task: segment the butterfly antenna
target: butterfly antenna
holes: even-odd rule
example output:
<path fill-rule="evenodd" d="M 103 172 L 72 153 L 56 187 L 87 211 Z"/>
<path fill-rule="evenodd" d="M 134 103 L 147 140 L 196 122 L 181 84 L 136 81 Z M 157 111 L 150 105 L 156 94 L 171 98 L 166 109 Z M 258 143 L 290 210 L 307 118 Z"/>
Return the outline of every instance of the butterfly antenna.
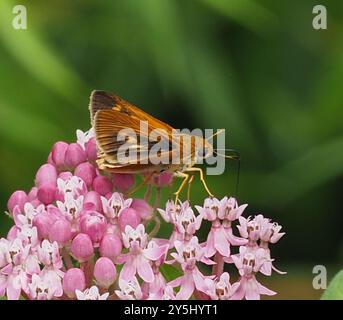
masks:
<path fill-rule="evenodd" d="M 240 179 L 240 173 L 241 163 L 241 159 L 240 156 L 237 160 L 237 173 L 236 182 L 235 195 L 238 196 L 238 191 Z"/>
<path fill-rule="evenodd" d="M 220 134 L 225 132 L 225 129 L 220 129 L 216 131 L 217 132 L 211 135 L 211 136 L 206 138 L 207 142 L 208 141 L 214 137 Z"/>
<path fill-rule="evenodd" d="M 237 171 L 236 184 L 235 193 L 237 197 L 238 192 L 240 177 L 241 160 L 241 156 L 239 152 L 237 150 L 231 149 L 219 149 L 212 151 L 219 156 L 229 159 L 237 161 Z M 217 150 L 221 150 L 232 153 L 232 155 L 229 155 L 218 153 Z"/>

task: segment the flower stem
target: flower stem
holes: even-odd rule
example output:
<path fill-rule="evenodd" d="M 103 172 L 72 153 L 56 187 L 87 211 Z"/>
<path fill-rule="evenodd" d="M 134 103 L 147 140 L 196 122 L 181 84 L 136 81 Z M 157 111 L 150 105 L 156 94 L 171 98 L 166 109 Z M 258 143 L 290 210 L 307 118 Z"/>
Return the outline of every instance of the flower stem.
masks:
<path fill-rule="evenodd" d="M 62 252 L 62 256 L 64 261 L 67 268 L 68 269 L 69 269 L 73 268 L 73 264 L 70 256 L 66 249 L 64 248 Z"/>
<path fill-rule="evenodd" d="M 155 215 L 153 221 L 154 219 L 155 225 L 153 229 L 149 234 L 150 239 L 151 238 L 154 238 L 158 232 L 160 228 L 161 223 L 159 218 Z"/>
<path fill-rule="evenodd" d="M 223 257 L 218 251 L 215 255 L 214 261 L 216 262 L 216 265 L 213 266 L 212 274 L 216 275 L 219 278 L 222 274 L 224 270 L 224 262 Z"/>
<path fill-rule="evenodd" d="M 210 300 L 209 296 L 204 293 L 199 291 L 196 289 L 193 294 L 194 298 L 197 300 Z"/>
<path fill-rule="evenodd" d="M 86 281 L 86 286 L 89 287 L 92 285 L 93 271 L 93 262 L 91 258 L 90 260 L 86 261 L 87 262 L 80 263 L 80 269 L 84 272 Z"/>

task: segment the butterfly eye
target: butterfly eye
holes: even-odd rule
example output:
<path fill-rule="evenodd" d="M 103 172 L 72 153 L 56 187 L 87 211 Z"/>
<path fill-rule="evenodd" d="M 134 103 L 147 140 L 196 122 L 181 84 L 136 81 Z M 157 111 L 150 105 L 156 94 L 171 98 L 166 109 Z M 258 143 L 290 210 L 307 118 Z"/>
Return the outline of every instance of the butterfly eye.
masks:
<path fill-rule="evenodd" d="M 206 148 L 203 148 L 199 150 L 198 151 L 198 157 L 201 158 L 206 158 L 208 156 L 208 152 L 209 152 L 208 148 L 204 147 Z"/>

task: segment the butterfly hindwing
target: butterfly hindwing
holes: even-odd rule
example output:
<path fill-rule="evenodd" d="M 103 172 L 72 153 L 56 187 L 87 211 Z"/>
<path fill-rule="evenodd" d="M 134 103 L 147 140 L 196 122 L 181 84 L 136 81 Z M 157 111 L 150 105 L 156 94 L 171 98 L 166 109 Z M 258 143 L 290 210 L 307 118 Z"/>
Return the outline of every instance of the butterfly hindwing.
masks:
<path fill-rule="evenodd" d="M 158 155 L 159 159 L 165 162 L 170 160 L 174 151 L 178 149 L 169 138 L 168 132 L 160 128 L 155 128 L 148 122 L 147 130 L 142 130 L 141 126 L 141 120 L 119 111 L 115 109 L 110 109 L 106 110 L 101 110 L 96 113 L 94 121 L 94 125 L 98 148 L 100 152 L 99 158 L 104 160 L 100 162 L 108 167 L 116 168 L 134 164 L 151 165 L 150 152 L 158 142 L 163 149 Z M 152 130 L 156 130 L 156 140 L 151 134 Z"/>

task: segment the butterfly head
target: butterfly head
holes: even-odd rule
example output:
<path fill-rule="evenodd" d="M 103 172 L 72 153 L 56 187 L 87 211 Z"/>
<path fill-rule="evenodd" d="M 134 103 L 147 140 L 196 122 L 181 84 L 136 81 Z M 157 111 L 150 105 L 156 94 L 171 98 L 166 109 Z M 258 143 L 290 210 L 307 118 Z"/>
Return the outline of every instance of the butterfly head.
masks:
<path fill-rule="evenodd" d="M 205 159 L 213 155 L 213 147 L 211 143 L 207 140 L 199 137 L 197 142 L 196 144 L 195 153 L 196 163 L 202 162 Z"/>

